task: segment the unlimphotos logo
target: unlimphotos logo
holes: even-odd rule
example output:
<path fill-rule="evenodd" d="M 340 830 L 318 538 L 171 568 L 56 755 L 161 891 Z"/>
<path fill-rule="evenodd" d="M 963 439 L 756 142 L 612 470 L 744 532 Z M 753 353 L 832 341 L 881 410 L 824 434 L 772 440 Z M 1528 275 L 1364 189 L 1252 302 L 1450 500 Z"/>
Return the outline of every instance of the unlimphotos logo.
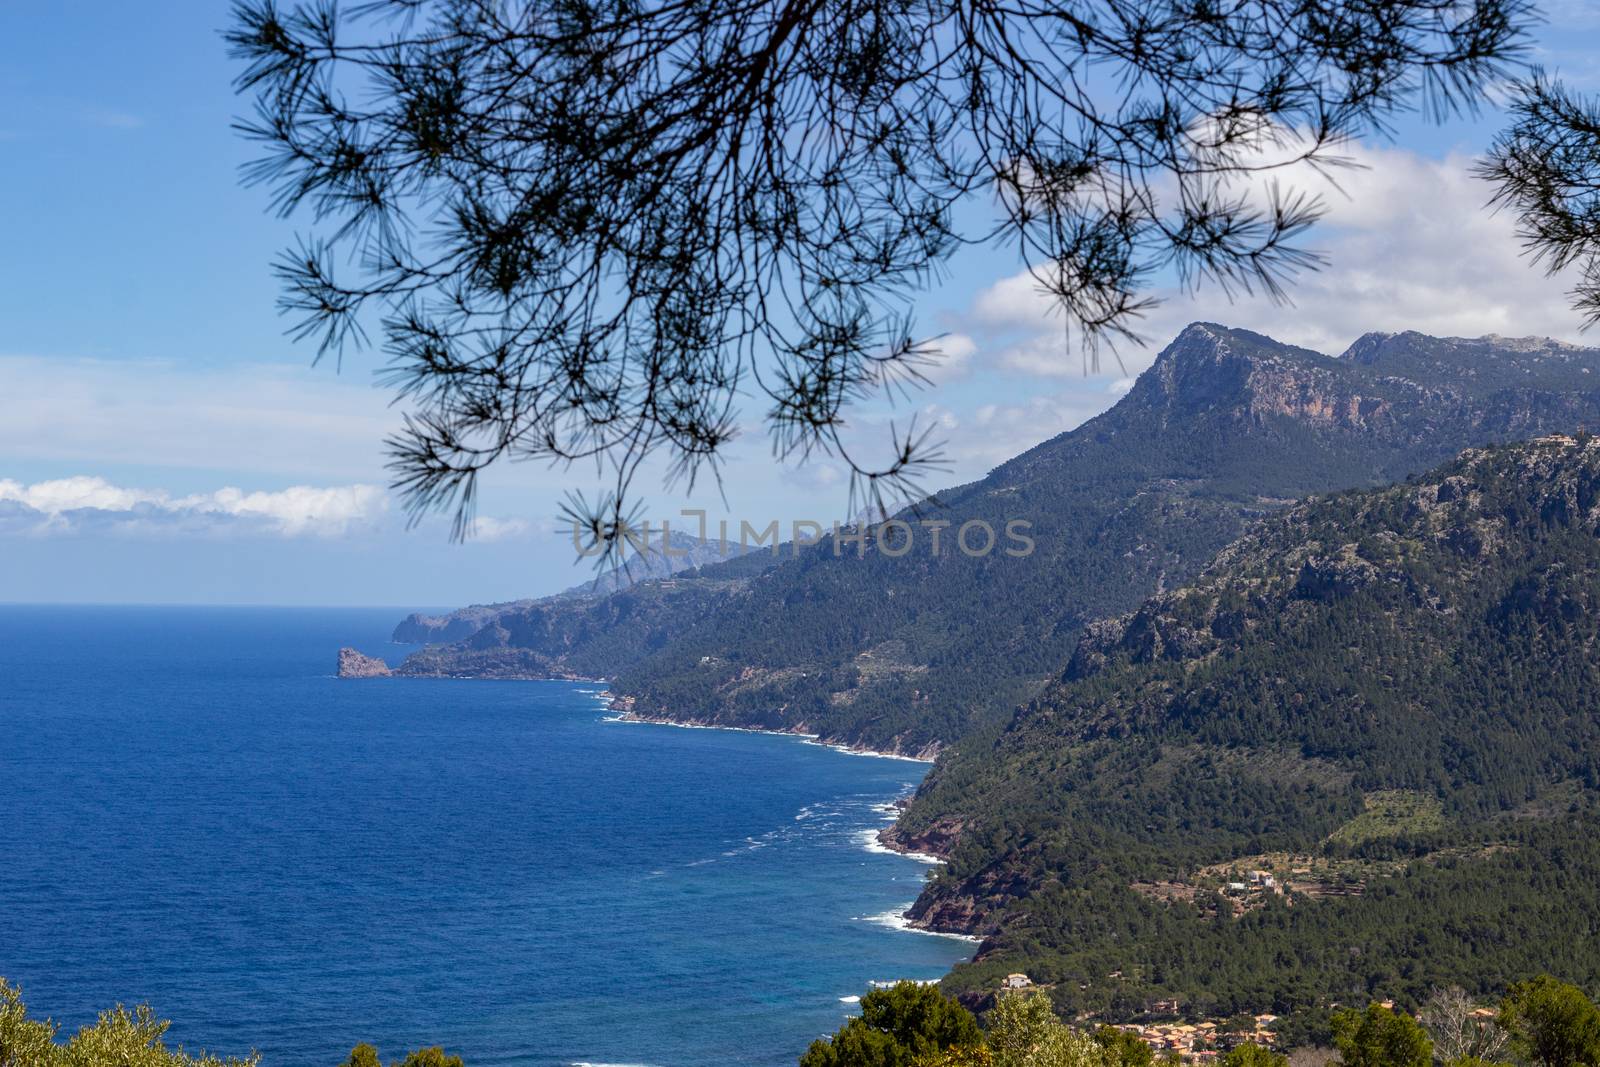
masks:
<path fill-rule="evenodd" d="M 862 559 L 870 549 L 888 558 L 903 557 L 920 550 L 935 558 L 953 552 L 979 559 L 996 553 L 1015 558 L 1031 556 L 1036 546 L 1028 519 L 1008 519 L 998 528 L 984 519 L 955 520 L 932 518 L 890 518 L 874 523 L 846 523 L 796 519 L 788 521 L 788 539 L 783 539 L 784 520 L 772 519 L 760 525 L 744 520 L 717 520 L 714 537 L 706 511 L 686 508 L 679 515 L 698 527 L 692 535 L 667 520 L 621 523 L 614 538 L 598 538 L 575 523 L 571 530 L 573 546 L 581 557 L 601 556 L 619 544 L 642 556 L 658 555 L 665 558 L 687 558 L 693 550 L 684 541 L 706 548 L 715 547 L 719 557 L 764 550 L 776 558 L 785 551 L 796 557 L 803 550 L 819 545 L 839 558 L 851 552 Z"/>

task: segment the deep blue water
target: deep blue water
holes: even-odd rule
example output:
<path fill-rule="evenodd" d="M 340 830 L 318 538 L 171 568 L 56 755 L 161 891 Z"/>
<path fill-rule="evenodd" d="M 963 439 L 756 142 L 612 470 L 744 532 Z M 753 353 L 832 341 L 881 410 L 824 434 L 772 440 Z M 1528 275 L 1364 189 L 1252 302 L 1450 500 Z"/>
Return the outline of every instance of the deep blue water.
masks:
<path fill-rule="evenodd" d="M 335 649 L 346 643 L 396 659 L 404 650 L 385 644 L 395 611 L 0 607 L 0 974 L 22 985 L 29 1008 L 74 1029 L 114 1002 L 146 1002 L 174 1022 L 169 1039 L 234 1055 L 258 1048 L 269 1065 L 336 1065 L 356 1041 L 373 1041 L 387 1058 L 440 1042 L 476 1067 L 498 1064 L 642 1063 L 672 1066 L 791 1064 L 811 1039 L 835 1027 L 871 980 L 938 977 L 970 948 L 960 941 L 896 930 L 884 919 L 913 899 L 927 868 L 863 844 L 887 819 L 883 805 L 914 786 L 924 765 L 847 755 L 789 737 L 610 723 L 591 684 L 334 679 Z"/>

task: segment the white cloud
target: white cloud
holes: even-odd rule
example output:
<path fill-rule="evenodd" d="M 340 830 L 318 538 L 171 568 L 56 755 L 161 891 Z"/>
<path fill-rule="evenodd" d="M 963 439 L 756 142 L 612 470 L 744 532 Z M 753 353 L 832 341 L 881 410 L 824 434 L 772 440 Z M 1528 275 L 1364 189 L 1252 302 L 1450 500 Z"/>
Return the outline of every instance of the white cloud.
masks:
<path fill-rule="evenodd" d="M 937 385 L 965 377 L 970 373 L 972 360 L 978 349 L 975 341 L 965 333 L 950 333 L 939 338 L 933 345 L 935 352 L 931 365 L 922 369 L 923 375 L 932 383 Z"/>
<path fill-rule="evenodd" d="M 1036 395 L 1017 403 L 990 403 L 979 406 L 961 431 L 950 436 L 949 450 L 963 465 L 987 470 L 1056 435 L 1075 428 L 1107 408 L 1115 400 L 1097 388 L 1089 390 L 1069 389 L 1051 395 Z"/>
<path fill-rule="evenodd" d="M 538 521 L 520 518 L 498 518 L 490 516 L 477 516 L 474 520 L 471 541 L 487 543 L 547 536 L 554 532 L 555 524 L 550 521 Z"/>
<path fill-rule="evenodd" d="M 1334 183 L 1304 168 L 1277 176 L 1284 186 L 1322 194 L 1329 212 L 1300 243 L 1325 253 L 1329 261 L 1324 270 L 1303 274 L 1288 286 L 1292 304 L 1285 307 L 1259 294 L 1230 300 L 1212 284 L 1193 295 L 1171 287 L 1157 292 L 1163 303 L 1138 325 L 1151 345 L 1146 351 L 1119 345 L 1122 364 L 1102 354 L 1101 371 L 1123 377 L 1144 367 L 1185 324 L 1200 319 L 1256 330 L 1278 339 L 1335 355 L 1365 332 L 1414 330 L 1442 336 L 1538 335 L 1578 341 L 1580 317 L 1569 309 L 1564 280 L 1548 278 L 1521 255 L 1513 217 L 1487 209 L 1491 188 L 1471 175 L 1473 158 L 1459 153 L 1433 160 L 1403 149 L 1356 145 L 1344 153 L 1362 168 L 1337 171 Z M 1025 272 L 999 281 L 975 297 L 967 317 L 978 329 L 1025 334 L 1023 340 L 993 345 L 989 359 L 1004 370 L 1040 377 L 1082 375 L 1081 359 L 1063 335 L 1059 317 Z"/>
<path fill-rule="evenodd" d="M 220 472 L 227 481 L 254 473 L 299 481 L 375 481 L 383 478 L 383 437 L 400 426 L 400 416 L 389 407 L 387 395 L 362 376 L 296 364 L 193 365 L 169 360 L 109 360 L 0 354 L 0 455 L 13 462 L 36 460 L 98 468 L 108 463 Z"/>
<path fill-rule="evenodd" d="M 42 534 L 98 531 L 158 533 L 208 533 L 237 532 L 283 536 L 338 536 L 375 523 L 387 510 L 387 495 L 381 487 L 363 484 L 329 487 L 294 486 L 282 490 L 248 492 L 229 486 L 213 492 L 175 496 L 163 490 L 122 487 L 96 476 L 76 476 L 27 484 L 8 479 L 0 480 L 0 505 L 5 505 L 3 530 L 15 533 Z"/>
<path fill-rule="evenodd" d="M 14 501 L 32 510 L 51 516 L 79 509 L 126 511 L 140 504 L 153 503 L 163 498 L 163 494 L 114 486 L 100 477 L 76 476 L 26 486 L 11 480 L 0 480 L 0 500 Z"/>
<path fill-rule="evenodd" d="M 973 302 L 970 315 L 980 325 L 992 328 L 1005 328 L 1025 324 L 1036 328 L 1040 320 L 1055 313 L 1056 305 L 1031 274 L 1024 272 L 997 281 L 979 293 Z"/>
<path fill-rule="evenodd" d="M 1038 334 L 1022 342 L 1002 347 L 995 358 L 1001 368 L 1038 377 L 1081 378 L 1091 369 L 1083 354 L 1059 328 L 1055 332 Z"/>
<path fill-rule="evenodd" d="M 821 457 L 815 457 L 803 463 L 785 465 L 781 476 L 785 484 L 805 491 L 809 494 L 821 494 L 823 499 L 830 500 L 841 492 L 849 480 L 847 468 L 841 464 Z"/>

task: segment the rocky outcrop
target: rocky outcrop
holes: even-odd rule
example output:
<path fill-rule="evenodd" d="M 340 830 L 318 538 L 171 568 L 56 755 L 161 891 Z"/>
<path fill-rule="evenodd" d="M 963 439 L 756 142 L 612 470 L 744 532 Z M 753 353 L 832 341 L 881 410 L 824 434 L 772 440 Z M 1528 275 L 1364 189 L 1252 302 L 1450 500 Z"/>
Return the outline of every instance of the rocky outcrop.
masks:
<path fill-rule="evenodd" d="M 999 931 L 1004 907 L 1028 894 L 1035 887 L 1025 867 L 1003 861 L 989 866 L 973 876 L 959 881 L 939 879 L 930 882 L 906 914 L 908 922 L 916 928 L 937 932 L 986 937 Z"/>
<path fill-rule="evenodd" d="M 346 647 L 339 650 L 338 659 L 337 676 L 343 678 L 366 678 L 390 676 L 392 672 L 383 660 L 367 656 L 353 648 Z"/>
<path fill-rule="evenodd" d="M 919 830 L 911 831 L 897 823 L 880 832 L 879 840 L 884 846 L 903 853 L 936 856 L 943 859 L 948 857 L 956 842 L 963 827 L 963 821 L 953 816 L 943 816 Z"/>

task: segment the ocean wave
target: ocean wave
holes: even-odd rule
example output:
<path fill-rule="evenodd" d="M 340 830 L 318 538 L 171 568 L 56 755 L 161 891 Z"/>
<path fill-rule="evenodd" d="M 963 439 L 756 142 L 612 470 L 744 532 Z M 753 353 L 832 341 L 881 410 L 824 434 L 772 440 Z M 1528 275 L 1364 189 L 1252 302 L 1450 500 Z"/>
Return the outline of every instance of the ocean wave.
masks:
<path fill-rule="evenodd" d="M 940 857 L 929 853 L 901 851 L 887 847 L 878 838 L 879 830 L 867 829 L 858 831 L 853 836 L 858 845 L 868 852 L 895 856 L 913 860 L 932 866 L 941 864 L 945 861 Z"/>
<path fill-rule="evenodd" d="M 840 809 L 837 805 L 831 804 L 818 803 L 805 806 L 794 816 L 794 821 L 799 822 L 817 818 L 835 818 L 843 816 L 847 813 Z"/>
<path fill-rule="evenodd" d="M 932 764 L 934 760 L 898 754 L 863 750 L 851 748 L 840 744 L 823 742 L 815 735 L 807 735 L 804 743 L 830 749 L 847 755 L 896 760 L 926 764 Z"/>
<path fill-rule="evenodd" d="M 981 942 L 981 938 L 969 935 L 928 930 L 912 925 L 906 914 L 915 902 L 907 902 L 895 909 L 875 915 L 857 917 L 857 921 L 869 922 L 898 931 L 952 939 L 975 943 Z"/>

